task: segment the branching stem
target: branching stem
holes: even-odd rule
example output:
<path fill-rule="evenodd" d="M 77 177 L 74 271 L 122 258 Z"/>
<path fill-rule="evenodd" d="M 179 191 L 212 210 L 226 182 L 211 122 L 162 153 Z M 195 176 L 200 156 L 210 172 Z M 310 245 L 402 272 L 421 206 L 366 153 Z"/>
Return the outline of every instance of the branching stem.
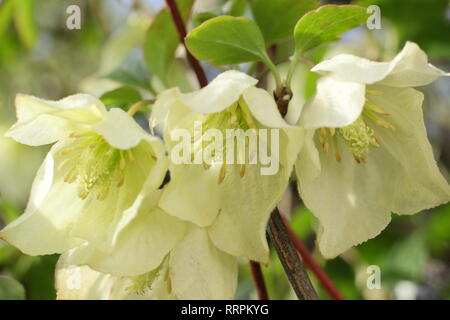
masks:
<path fill-rule="evenodd" d="M 207 79 L 205 74 L 198 60 L 194 57 L 190 53 L 185 44 L 185 39 L 187 34 L 185 26 L 182 17 L 175 1 L 176 0 L 166 0 L 167 8 L 168 6 L 173 21 L 174 21 L 180 41 L 183 45 L 185 47 L 187 58 L 192 68 L 195 73 L 198 80 L 200 86 L 203 87 L 207 85 Z"/>

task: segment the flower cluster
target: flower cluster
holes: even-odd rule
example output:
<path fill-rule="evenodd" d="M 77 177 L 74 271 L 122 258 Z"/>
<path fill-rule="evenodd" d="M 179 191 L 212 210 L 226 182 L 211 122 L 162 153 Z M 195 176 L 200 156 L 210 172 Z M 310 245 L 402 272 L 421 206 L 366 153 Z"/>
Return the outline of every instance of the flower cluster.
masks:
<path fill-rule="evenodd" d="M 410 214 L 448 202 L 450 198 L 450 187 L 439 171 L 426 135 L 422 114 L 423 95 L 411 87 L 425 85 L 446 74 L 428 63 L 426 55 L 413 42 L 408 44 L 391 62 L 374 62 L 351 55 L 339 55 L 316 65 L 312 70 L 320 75 L 315 96 L 302 104 L 300 88 L 293 87 L 287 115 L 282 118 L 273 94 L 256 86 L 257 80 L 239 71 L 225 71 L 207 86 L 191 93 L 181 93 L 177 87 L 158 94 L 149 122 L 151 134 L 142 129 L 129 113 L 117 108 L 107 109 L 99 99 L 80 93 L 55 102 L 19 94 L 15 100 L 18 121 L 6 134 L 17 141 L 32 146 L 53 144 L 35 179 L 25 214 L 0 231 L 0 237 L 30 255 L 61 253 L 56 279 L 59 299 L 118 299 L 134 298 L 157 299 L 233 299 L 237 285 L 238 261 L 243 258 L 268 264 L 269 250 L 266 238 L 266 227 L 270 214 L 281 199 L 292 173 L 296 172 L 300 196 L 319 221 L 318 246 L 324 257 L 332 258 L 381 232 L 389 222 L 391 213 Z M 263 174 L 268 164 L 259 158 L 270 153 L 277 171 Z M 178 142 L 185 132 L 190 137 L 181 149 Z M 234 129 L 233 143 L 223 140 Z M 183 161 L 173 161 L 173 155 L 181 153 Z M 162 132 L 162 139 L 153 134 Z M 189 161 L 198 157 L 201 162 Z"/>

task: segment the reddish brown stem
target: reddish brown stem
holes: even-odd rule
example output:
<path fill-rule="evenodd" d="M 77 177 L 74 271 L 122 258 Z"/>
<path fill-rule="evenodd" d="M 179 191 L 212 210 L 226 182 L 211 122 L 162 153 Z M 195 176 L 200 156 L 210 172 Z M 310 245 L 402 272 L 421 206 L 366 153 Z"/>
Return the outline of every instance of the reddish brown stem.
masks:
<path fill-rule="evenodd" d="M 253 280 L 254 283 L 256 288 L 257 294 L 259 300 L 269 300 L 268 294 L 263 276 L 261 268 L 260 263 L 250 260 L 249 262 Z"/>
<path fill-rule="evenodd" d="M 192 68 L 195 73 L 199 83 L 201 87 L 207 86 L 207 79 L 203 69 L 200 64 L 198 60 L 192 56 L 186 46 L 185 41 L 186 35 L 187 35 L 185 26 L 182 17 L 175 1 L 176 0 L 166 0 L 166 3 L 176 27 L 177 31 L 180 41 L 183 45 L 185 47 L 187 58 Z"/>
<path fill-rule="evenodd" d="M 345 300 L 344 296 L 340 293 L 338 289 L 334 284 L 320 265 L 316 262 L 306 246 L 300 239 L 293 231 L 284 217 L 282 216 L 283 222 L 286 227 L 288 234 L 297 250 L 300 254 L 305 264 L 315 275 L 323 287 L 327 292 L 332 299 L 337 300 Z"/>

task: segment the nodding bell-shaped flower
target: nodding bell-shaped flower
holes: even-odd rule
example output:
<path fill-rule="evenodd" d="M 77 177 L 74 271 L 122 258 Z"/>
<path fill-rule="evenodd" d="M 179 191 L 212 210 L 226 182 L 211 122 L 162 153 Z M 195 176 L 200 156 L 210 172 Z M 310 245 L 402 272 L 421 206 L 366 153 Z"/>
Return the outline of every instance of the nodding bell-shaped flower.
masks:
<path fill-rule="evenodd" d="M 139 274 L 134 276 L 111 274 L 96 271 L 98 267 L 94 270 L 83 263 L 83 259 L 89 256 L 88 251 L 82 247 L 75 248 L 62 255 L 57 265 L 56 278 L 56 286 L 59 299 L 233 299 L 237 288 L 238 272 L 238 263 L 236 258 L 218 249 L 212 242 L 206 229 L 198 227 L 185 221 L 186 231 L 183 236 L 157 267 L 152 269 L 148 269 Z M 152 238 L 156 240 L 165 238 L 164 233 L 179 233 L 178 230 L 166 228 Z M 150 234 L 144 230 L 148 225 L 143 225 L 140 235 L 134 231 L 134 236 L 137 240 L 146 241 L 146 235 Z M 116 258 L 111 258 L 120 263 L 119 259 L 128 258 L 122 255 Z M 134 252 L 134 255 L 140 254 L 149 256 L 148 252 Z M 134 262 L 139 262 L 130 255 Z M 154 234 L 156 230 L 150 230 Z"/>
<path fill-rule="evenodd" d="M 303 131 L 296 127 L 292 126 L 281 117 L 273 96 L 266 91 L 255 87 L 257 80 L 239 71 L 226 71 L 217 76 L 209 85 L 195 92 L 183 94 L 177 88 L 165 91 L 158 98 L 153 108 L 150 127 L 162 126 L 165 141 L 169 152 L 171 180 L 165 188 L 159 204 L 162 209 L 179 218 L 193 223 L 206 229 L 212 241 L 218 248 L 231 255 L 268 263 L 268 248 L 265 231 L 270 214 L 281 198 L 287 186 L 289 178 L 302 143 Z"/>
<path fill-rule="evenodd" d="M 55 143 L 51 148 L 35 178 L 27 207 L 23 215 L 0 231 L 0 237 L 29 255 L 61 253 L 73 248 L 81 246 L 90 253 L 89 259 L 85 259 L 84 263 L 98 269 L 119 274 L 135 275 L 157 267 L 179 239 L 184 236 L 184 226 L 181 221 L 159 210 L 156 205 L 160 192 L 159 188 L 166 173 L 168 163 L 162 141 L 144 131 L 129 114 L 120 109 L 107 110 L 99 100 L 89 95 L 77 94 L 58 101 L 49 101 L 26 95 L 18 95 L 15 100 L 18 121 L 6 134 L 19 142 L 34 146 Z M 142 237 L 136 240 L 136 234 Z M 141 236 L 145 230 L 146 237 Z"/>
<path fill-rule="evenodd" d="M 352 246 L 378 235 L 390 223 L 391 213 L 409 215 L 448 202 L 450 198 L 450 188 L 437 166 L 425 129 L 422 111 L 423 94 L 410 87 L 426 85 L 447 74 L 428 63 L 427 55 L 415 44 L 408 42 L 400 53 L 390 62 L 375 62 L 352 55 L 342 54 L 318 64 L 312 70 L 322 75 L 318 82 L 316 94 L 303 108 L 299 122 L 307 131 L 304 146 L 296 163 L 300 194 L 305 204 L 319 220 L 318 246 L 324 257 L 334 257 Z"/>

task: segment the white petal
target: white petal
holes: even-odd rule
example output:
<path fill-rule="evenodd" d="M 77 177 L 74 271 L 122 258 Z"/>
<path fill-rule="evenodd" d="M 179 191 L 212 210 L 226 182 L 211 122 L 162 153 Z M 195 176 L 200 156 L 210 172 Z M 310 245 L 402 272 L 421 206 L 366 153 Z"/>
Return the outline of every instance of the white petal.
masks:
<path fill-rule="evenodd" d="M 68 145 L 65 143 L 58 143 L 53 146 L 37 174 L 32 187 L 30 198 L 25 211 L 21 216 L 3 229 L 0 233 L 0 237 L 9 243 L 20 249 L 24 253 L 30 255 L 36 255 L 60 253 L 82 243 L 82 240 L 72 237 L 69 233 L 76 218 L 84 207 L 84 202 L 78 197 L 76 187 L 70 184 L 64 183 L 64 173 L 55 170 L 55 156 Z"/>
<path fill-rule="evenodd" d="M 177 87 L 172 89 L 169 89 L 162 92 L 157 96 L 155 103 L 152 108 L 150 120 L 150 128 L 153 128 L 157 126 L 165 124 L 170 111 L 173 105 L 180 101 L 180 91 Z"/>
<path fill-rule="evenodd" d="M 192 226 L 192 228 L 186 237 L 172 252 L 170 256 L 170 272 L 174 292 L 179 299 L 233 299 L 237 288 L 238 267 L 237 262 L 235 258 L 217 249 L 209 239 L 206 230 Z"/>
<path fill-rule="evenodd" d="M 382 140 L 380 149 L 387 153 L 379 164 L 385 166 L 389 163 L 390 169 L 396 176 L 389 179 L 392 187 L 392 198 L 391 211 L 398 214 L 412 214 L 446 203 L 450 200 L 450 187 L 446 180 L 441 174 L 433 155 L 432 148 L 428 140 L 422 112 L 423 93 L 410 88 L 401 89 L 375 85 L 374 90 L 383 92 L 382 96 L 374 96 L 370 98 L 371 102 L 384 108 L 390 115 L 387 120 L 397 128 L 394 132 L 377 128 L 376 132 Z"/>
<path fill-rule="evenodd" d="M 319 79 L 317 86 L 317 92 L 306 104 L 303 108 L 299 123 L 303 127 L 307 129 L 325 127 L 343 127 L 348 125 L 355 121 L 361 114 L 365 101 L 365 85 L 359 83 L 339 81 L 331 77 L 326 76 Z"/>
<path fill-rule="evenodd" d="M 320 63 L 313 68 L 312 71 L 330 75 L 341 81 L 355 82 L 365 84 L 374 84 L 378 82 L 384 85 L 399 87 L 405 87 L 422 86 L 431 83 L 439 77 L 449 75 L 428 63 L 428 59 L 425 53 L 413 42 L 407 42 L 402 51 L 390 62 L 376 62 L 363 58 L 347 54 L 341 54 Z"/>
<path fill-rule="evenodd" d="M 143 140 L 149 139 L 150 135 L 143 130 L 135 120 L 131 116 L 121 109 L 115 108 L 109 110 L 104 119 L 92 127 L 94 131 L 95 131 L 104 137 L 107 142 L 112 146 L 119 149 L 129 149 L 135 147 Z"/>
<path fill-rule="evenodd" d="M 290 126 L 282 117 L 278 109 L 277 105 L 273 96 L 269 94 L 266 90 L 260 88 L 252 87 L 248 87 L 243 93 L 243 99 L 248 107 L 252 115 L 263 125 L 270 128 L 285 128 Z"/>
<path fill-rule="evenodd" d="M 139 196 L 148 194 L 153 192 L 161 185 L 167 169 L 167 163 L 165 158 L 158 158 L 152 161 L 152 159 L 155 155 L 155 149 L 147 141 L 143 141 L 136 147 L 132 149 L 135 163 L 128 163 L 124 171 L 124 185 L 117 188 L 113 181 L 106 199 L 102 200 L 97 200 L 94 194 L 85 199 L 85 206 L 73 226 L 72 233 L 75 236 L 87 240 L 99 250 L 109 252 L 114 247 L 118 232 L 129 222 L 129 215 L 123 214 L 127 210 L 131 210 L 138 205 Z"/>
<path fill-rule="evenodd" d="M 312 68 L 311 70 L 325 75 L 329 75 L 341 81 L 354 82 L 362 84 L 372 84 L 385 78 L 392 68 L 388 62 L 377 62 L 349 54 L 340 54 L 330 59 L 323 61 Z"/>
<path fill-rule="evenodd" d="M 159 203 L 160 207 L 172 215 L 184 220 L 190 221 L 202 227 L 211 225 L 217 215 L 220 211 L 220 190 L 217 181 L 218 173 L 214 174 L 212 168 L 206 172 L 202 165 L 197 164 L 187 165 L 181 164 L 179 165 L 172 165 L 170 170 L 171 174 L 171 181 L 164 188 L 162 196 Z"/>
<path fill-rule="evenodd" d="M 287 186 L 294 162 L 302 145 L 304 132 L 297 129 L 280 130 L 280 141 L 279 154 L 273 161 L 279 161 L 280 165 L 277 172 L 272 175 L 261 175 L 261 165 L 246 165 L 244 177 L 240 177 L 238 168 L 232 165 L 228 166 L 225 178 L 221 185 L 221 193 L 220 212 L 212 226 L 208 230 L 211 238 L 218 248 L 230 254 L 265 263 L 268 263 L 269 252 L 265 234 L 267 224 L 270 214 L 282 197 Z"/>
<path fill-rule="evenodd" d="M 15 102 L 18 121 L 7 133 L 6 135 L 22 143 L 34 146 L 52 143 L 62 138 L 67 136 L 72 132 L 82 129 L 86 129 L 91 125 L 102 120 L 106 112 L 105 108 L 101 101 L 92 96 L 84 94 L 78 94 L 67 97 L 58 101 L 52 101 L 40 99 L 32 96 L 17 94 Z"/>
<path fill-rule="evenodd" d="M 186 94 L 182 94 L 182 102 L 192 110 L 199 113 L 206 114 L 219 112 L 230 106 L 237 101 L 245 89 L 255 85 L 258 81 L 242 72 L 233 70 L 229 70 L 220 74 L 204 88 L 194 92 Z"/>
<path fill-rule="evenodd" d="M 170 288 L 169 283 L 170 279 L 167 275 L 168 271 L 168 263 L 165 263 L 158 272 L 151 285 L 151 287 L 145 288 L 143 292 L 133 292 L 133 287 L 138 279 L 131 277 L 120 277 L 96 271 L 86 266 L 78 266 L 70 265 L 70 261 L 67 257 L 69 253 L 62 254 L 56 266 L 55 277 L 55 283 L 58 300 L 157 300 L 164 300 L 177 298 L 169 291 Z"/>
<path fill-rule="evenodd" d="M 114 276 L 95 271 L 86 266 L 78 266 L 68 265 L 66 262 L 65 255 L 62 255 L 58 261 L 55 273 L 55 285 L 57 292 L 57 300 L 102 300 L 111 298 L 109 294 L 118 278 Z"/>
<path fill-rule="evenodd" d="M 337 162 L 332 154 L 326 156 L 321 150 L 319 151 L 321 166 L 321 170 L 319 176 L 309 173 L 310 169 L 316 167 L 306 156 L 297 162 L 296 169 L 301 197 L 307 208 L 312 211 L 319 221 L 318 240 L 319 250 L 325 258 L 333 258 L 353 246 L 376 236 L 386 227 L 390 220 L 390 214 L 388 206 L 384 184 L 392 173 L 381 169 L 371 153 L 367 164 L 363 165 L 357 163 L 345 148 L 344 144 L 340 141 L 340 147 L 342 159 L 341 163 Z"/>
<path fill-rule="evenodd" d="M 185 223 L 180 220 L 169 215 L 165 212 L 155 207 L 152 203 L 152 199 L 147 198 L 143 200 L 137 208 L 138 212 L 136 216 L 120 232 L 117 238 L 115 245 L 110 252 L 102 252 L 87 244 L 72 251 L 68 258 L 69 264 L 80 265 L 87 265 L 91 268 L 101 272 L 110 273 L 121 276 L 134 276 L 142 274 L 154 269 L 160 265 L 164 258 L 185 235 Z M 133 213 L 128 212 L 124 212 L 125 216 Z"/>
<path fill-rule="evenodd" d="M 390 64 L 390 71 L 386 78 L 381 81 L 380 84 L 397 87 L 408 87 L 423 86 L 428 84 L 443 76 L 450 75 L 430 64 L 426 53 L 421 50 L 418 45 L 412 42 L 407 42 L 402 51 L 394 58 Z"/>

